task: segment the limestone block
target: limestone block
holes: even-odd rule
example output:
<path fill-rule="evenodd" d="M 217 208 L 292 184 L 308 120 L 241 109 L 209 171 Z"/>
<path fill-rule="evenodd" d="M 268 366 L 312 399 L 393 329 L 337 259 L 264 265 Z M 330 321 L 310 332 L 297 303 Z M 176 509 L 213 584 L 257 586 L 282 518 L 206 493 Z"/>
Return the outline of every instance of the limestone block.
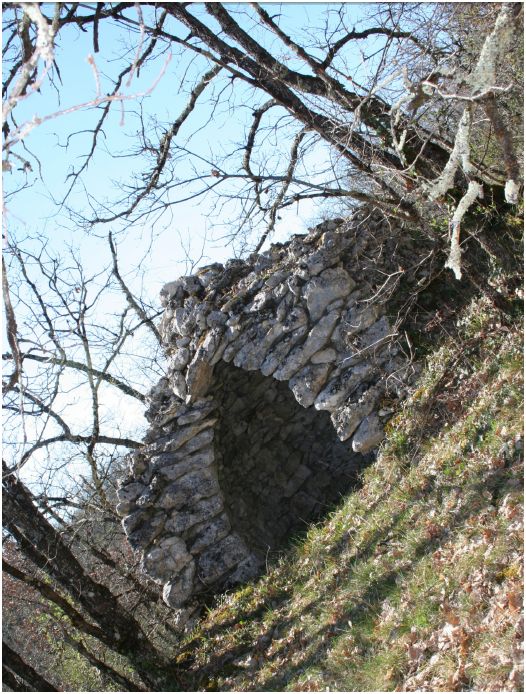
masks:
<path fill-rule="evenodd" d="M 164 585 L 163 592 L 163 600 L 169 607 L 176 608 L 182 607 L 192 594 L 194 584 L 195 570 L 195 562 L 193 561 L 182 568 L 179 574 Z"/>
<path fill-rule="evenodd" d="M 306 284 L 303 290 L 303 295 L 306 301 L 311 320 L 316 321 L 320 318 L 328 305 L 337 299 L 348 295 L 355 284 L 347 272 L 342 268 L 330 268 L 323 271 L 319 277 L 315 277 Z"/>
<path fill-rule="evenodd" d="M 191 536 L 187 539 L 189 551 L 192 555 L 198 554 L 208 547 L 220 541 L 230 533 L 231 529 L 231 525 L 228 516 L 224 513 L 208 521 L 192 528 Z"/>
<path fill-rule="evenodd" d="M 174 313 L 173 326 L 176 332 L 181 336 L 190 336 L 192 330 L 195 326 L 195 317 L 192 312 L 192 306 L 185 306 L 177 308 Z"/>
<path fill-rule="evenodd" d="M 366 453 L 377 447 L 385 437 L 384 429 L 381 422 L 376 414 L 371 414 L 362 421 L 355 434 L 352 441 L 352 447 L 355 452 Z"/>
<path fill-rule="evenodd" d="M 295 300 L 294 295 L 288 292 L 288 286 L 287 288 L 287 292 L 282 299 L 279 304 L 276 310 L 276 315 L 275 317 L 277 322 L 283 323 L 294 306 Z"/>
<path fill-rule="evenodd" d="M 359 350 L 364 350 L 369 348 L 372 350 L 379 350 L 382 344 L 391 333 L 389 322 L 386 316 L 383 316 L 360 334 L 358 341 Z"/>
<path fill-rule="evenodd" d="M 226 314 L 218 310 L 212 310 L 208 315 L 206 319 L 206 323 L 208 327 L 213 328 L 222 326 L 227 322 L 228 318 Z"/>
<path fill-rule="evenodd" d="M 175 535 L 179 535 L 187 531 L 192 527 L 214 517 L 224 509 L 224 502 L 221 495 L 217 495 L 209 498 L 199 500 L 188 509 L 172 511 L 168 519 L 165 524 L 166 531 Z"/>
<path fill-rule="evenodd" d="M 130 473 L 133 477 L 137 477 L 147 469 L 147 460 L 142 452 L 138 451 L 129 455 L 127 459 L 128 463 L 128 468 Z"/>
<path fill-rule="evenodd" d="M 204 287 L 208 287 L 214 283 L 214 281 L 221 277 L 224 269 L 223 265 L 219 263 L 213 263 L 213 264 L 200 268 L 196 274 L 197 274 L 201 283 Z"/>
<path fill-rule="evenodd" d="M 326 381 L 329 372 L 331 367 L 325 363 L 320 365 L 310 365 L 302 369 L 289 381 L 289 385 L 297 401 L 304 407 L 308 407 L 312 405 L 321 388 Z"/>
<path fill-rule="evenodd" d="M 170 376 L 169 381 L 172 389 L 176 396 L 183 400 L 186 398 L 187 393 L 187 389 L 186 380 L 183 374 L 179 371 L 174 371 Z"/>
<path fill-rule="evenodd" d="M 183 347 L 177 349 L 171 356 L 171 362 L 174 369 L 180 371 L 187 365 L 190 360 L 190 352 L 187 347 Z"/>
<path fill-rule="evenodd" d="M 311 358 L 311 364 L 322 364 L 331 363 L 336 361 L 338 355 L 336 351 L 332 348 L 328 348 L 315 353 Z"/>
<path fill-rule="evenodd" d="M 300 307 L 296 306 L 289 311 L 280 324 L 283 326 L 283 332 L 288 333 L 298 329 L 308 323 L 308 319 L 306 311 Z"/>
<path fill-rule="evenodd" d="M 167 486 L 158 501 L 158 507 L 167 510 L 181 507 L 195 502 L 199 500 L 213 495 L 219 493 L 219 484 L 215 470 L 206 467 L 188 472 Z"/>
<path fill-rule="evenodd" d="M 377 319 L 382 308 L 377 304 L 371 303 L 369 304 L 357 304 L 353 306 L 342 315 L 341 328 L 342 333 L 347 339 L 358 333 L 363 331 L 370 327 Z"/>
<path fill-rule="evenodd" d="M 278 271 L 269 276 L 265 281 L 265 285 L 270 289 L 273 289 L 286 280 L 291 275 L 291 271 Z"/>
<path fill-rule="evenodd" d="M 144 554 L 142 561 L 142 569 L 157 582 L 163 583 L 171 579 L 178 574 L 188 564 L 193 562 L 193 558 L 187 551 L 185 542 L 176 536 L 162 539 L 153 547 Z"/>
<path fill-rule="evenodd" d="M 187 405 L 177 418 L 177 422 L 178 426 L 181 426 L 194 423 L 202 419 L 213 411 L 216 406 L 214 402 L 209 399 L 198 399 L 189 407 Z"/>
<path fill-rule="evenodd" d="M 283 495 L 286 497 L 290 497 L 297 492 L 300 487 L 311 474 L 311 470 L 304 465 L 300 465 L 296 469 L 293 475 L 283 488 Z"/>
<path fill-rule="evenodd" d="M 208 391 L 212 379 L 213 367 L 206 361 L 202 359 L 196 359 L 195 357 L 188 367 L 186 379 L 187 394 L 185 400 L 187 404 L 191 403 L 205 395 Z"/>
<path fill-rule="evenodd" d="M 144 491 L 146 487 L 142 484 L 137 482 L 133 482 L 135 483 L 128 484 L 118 489 L 117 496 L 120 502 L 130 502 L 136 500 Z"/>
<path fill-rule="evenodd" d="M 261 365 L 268 352 L 277 339 L 283 335 L 284 329 L 282 325 L 274 323 L 270 321 L 265 321 L 258 326 L 252 339 L 247 342 L 237 353 L 234 358 L 234 365 L 249 371 L 258 369 Z"/>
<path fill-rule="evenodd" d="M 175 300 L 181 301 L 184 296 L 184 291 L 181 285 L 180 280 L 175 280 L 164 285 L 160 292 L 160 298 L 162 306 L 166 307 L 170 301 Z"/>
<path fill-rule="evenodd" d="M 288 334 L 273 347 L 263 362 L 260 370 L 263 375 L 268 376 L 272 374 L 284 360 L 291 349 L 304 337 L 308 330 L 307 325 L 304 325 Z"/>
<path fill-rule="evenodd" d="M 244 542 L 236 533 L 232 533 L 215 545 L 207 549 L 199 556 L 198 565 L 198 576 L 201 581 L 206 584 L 210 584 L 215 582 L 223 575 L 243 560 L 250 554 Z"/>
<path fill-rule="evenodd" d="M 361 384 L 372 378 L 375 368 L 372 364 L 366 362 L 347 369 L 334 378 L 330 380 L 326 387 L 318 395 L 314 403 L 314 407 L 318 410 L 326 410 L 333 411 L 343 404 L 352 392 Z"/>
<path fill-rule="evenodd" d="M 252 553 L 236 565 L 235 571 L 230 573 L 225 583 L 227 587 L 231 585 L 236 585 L 240 583 L 245 583 L 260 574 L 262 569 L 262 562 L 257 559 Z"/>
<path fill-rule="evenodd" d="M 206 449 L 212 443 L 214 435 L 214 430 L 210 427 L 198 433 L 187 441 L 188 442 L 175 450 L 166 449 L 165 452 L 161 452 L 157 454 L 152 454 L 150 461 L 150 468 L 152 472 L 157 472 L 160 468 L 173 465 L 178 462 L 183 461 L 192 453 Z"/>
<path fill-rule="evenodd" d="M 133 532 L 142 524 L 146 521 L 148 517 L 144 510 L 136 510 L 122 520 L 122 526 L 126 534 L 129 535 Z"/>
<path fill-rule="evenodd" d="M 180 285 L 185 293 L 191 296 L 194 295 L 199 294 L 203 288 L 203 286 L 198 276 L 192 275 L 188 276 L 184 276 L 179 279 Z"/>
<path fill-rule="evenodd" d="M 372 387 L 363 393 L 357 401 L 348 403 L 338 409 L 332 413 L 331 418 L 340 440 L 344 441 L 350 438 L 357 428 L 362 420 L 371 413 L 379 399 L 381 394 L 381 389 L 378 387 Z"/>
<path fill-rule="evenodd" d="M 211 427 L 217 422 L 217 418 L 210 418 L 179 428 L 173 434 L 160 438 L 153 443 L 144 447 L 143 452 L 147 455 L 155 456 L 163 453 L 175 451 L 192 439 L 200 432 L 209 427 Z"/>
<path fill-rule="evenodd" d="M 123 516 L 129 515 L 132 511 L 136 509 L 136 505 L 134 501 L 121 501 L 116 506 L 116 511 L 118 515 Z"/>
<path fill-rule="evenodd" d="M 339 312 L 335 311 L 321 318 L 308 334 L 304 343 L 300 346 L 293 349 L 286 359 L 283 365 L 274 372 L 274 378 L 281 380 L 288 380 L 294 375 L 308 362 L 312 355 L 319 351 L 329 340 L 335 325 L 339 317 Z"/>
<path fill-rule="evenodd" d="M 254 338 L 257 333 L 258 325 L 253 325 L 253 321 L 251 319 L 251 327 L 246 326 L 243 333 L 240 326 L 235 326 L 234 330 L 230 328 L 232 332 L 232 338 L 228 340 L 226 347 L 223 352 L 222 360 L 228 363 L 233 360 L 234 356 L 251 340 Z"/>
<path fill-rule="evenodd" d="M 163 531 L 165 518 L 164 514 L 157 514 L 144 523 L 141 524 L 139 528 L 127 536 L 128 541 L 134 550 L 143 550 L 155 540 Z"/>
<path fill-rule="evenodd" d="M 214 453 L 212 448 L 205 448 L 192 455 L 190 455 L 182 460 L 158 468 L 157 473 L 167 480 L 174 481 L 178 479 L 188 472 L 209 467 L 214 461 Z"/>

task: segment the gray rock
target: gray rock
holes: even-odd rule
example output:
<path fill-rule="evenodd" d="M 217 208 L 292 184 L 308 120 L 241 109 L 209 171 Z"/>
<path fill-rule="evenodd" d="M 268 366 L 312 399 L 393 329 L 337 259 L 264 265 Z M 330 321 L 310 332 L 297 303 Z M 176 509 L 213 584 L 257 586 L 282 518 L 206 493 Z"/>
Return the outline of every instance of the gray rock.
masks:
<path fill-rule="evenodd" d="M 195 562 L 193 561 L 182 568 L 178 576 L 172 578 L 169 582 L 165 583 L 163 590 L 163 600 L 169 607 L 176 608 L 182 607 L 192 594 L 194 584 L 195 568 Z"/>
<path fill-rule="evenodd" d="M 369 328 L 377 319 L 382 308 L 373 302 L 369 304 L 355 305 L 342 315 L 341 328 L 343 334 L 348 338 Z"/>
<path fill-rule="evenodd" d="M 305 297 L 309 313 L 312 321 L 317 321 L 322 315 L 329 304 L 337 299 L 348 295 L 355 283 L 351 279 L 348 273 L 342 268 L 330 268 L 323 271 L 319 277 L 315 277 L 306 284 L 303 290 L 303 296 Z"/>
<path fill-rule="evenodd" d="M 165 524 L 166 531 L 175 535 L 179 535 L 187 531 L 194 526 L 214 517 L 224 509 L 224 502 L 222 496 L 217 495 L 209 498 L 199 500 L 189 508 L 172 511 L 168 519 Z"/>
<path fill-rule="evenodd" d="M 263 375 L 268 376 L 272 374 L 284 360 L 290 351 L 305 335 L 307 333 L 308 327 L 304 325 L 286 336 L 273 347 L 263 362 L 260 369 Z"/>
<path fill-rule="evenodd" d="M 209 362 L 203 359 L 199 359 L 197 354 L 188 366 L 186 378 L 187 394 L 185 400 L 187 404 L 194 402 L 198 399 L 203 397 L 208 391 L 212 379 L 213 369 Z"/>
<path fill-rule="evenodd" d="M 155 540 L 163 531 L 165 518 L 164 514 L 157 514 L 146 522 L 140 525 L 138 529 L 128 535 L 128 541 L 134 550 L 143 550 Z"/>
<path fill-rule="evenodd" d="M 136 510 L 136 505 L 134 501 L 121 501 L 116 506 L 116 511 L 118 515 L 123 516 L 129 515 L 132 511 Z"/>
<path fill-rule="evenodd" d="M 174 371 L 170 376 L 170 383 L 172 390 L 176 396 L 183 400 L 186 398 L 187 393 L 187 389 L 186 380 L 183 374 L 179 371 Z"/>
<path fill-rule="evenodd" d="M 300 307 L 296 306 L 289 311 L 281 323 L 279 324 L 283 326 L 283 332 L 288 333 L 298 329 L 308 323 L 308 319 L 306 311 Z"/>
<path fill-rule="evenodd" d="M 339 312 L 335 311 L 322 318 L 312 329 L 309 333 L 306 340 L 301 346 L 295 347 L 286 359 L 282 366 L 274 372 L 274 378 L 281 380 L 288 380 L 302 368 L 316 352 L 320 351 L 326 344 L 329 340 L 335 325 L 339 317 Z"/>
<path fill-rule="evenodd" d="M 310 469 L 304 465 L 299 465 L 292 476 L 286 484 L 283 489 L 283 495 L 286 497 L 290 497 L 295 494 L 309 476 L 312 474 Z"/>
<path fill-rule="evenodd" d="M 160 292 L 160 297 L 162 306 L 167 306 L 169 302 L 173 299 L 182 300 L 184 294 L 184 290 L 182 289 L 180 280 L 176 280 L 168 283 L 163 286 Z"/>
<path fill-rule="evenodd" d="M 297 401 L 304 407 L 308 407 L 312 405 L 322 386 L 326 383 L 327 375 L 331 367 L 325 363 L 320 365 L 310 365 L 302 369 L 289 381 L 289 385 Z"/>
<path fill-rule="evenodd" d="M 230 573 L 225 583 L 227 587 L 247 582 L 260 574 L 262 570 L 262 562 L 256 558 L 253 554 L 251 554 L 237 564 L 235 570 Z"/>
<path fill-rule="evenodd" d="M 182 460 L 162 467 L 157 468 L 157 473 L 167 480 L 174 481 L 178 479 L 189 472 L 208 467 L 214 462 L 214 453 L 212 448 L 205 448 L 192 455 L 190 455 Z"/>
<path fill-rule="evenodd" d="M 232 533 L 215 545 L 204 551 L 200 556 L 198 562 L 198 575 L 201 581 L 206 584 L 211 584 L 215 582 L 223 575 L 243 560 L 250 554 L 244 542 L 236 533 Z"/>
<path fill-rule="evenodd" d="M 280 302 L 276 310 L 276 314 L 275 318 L 277 322 L 282 323 L 287 317 L 291 310 L 294 306 L 295 298 L 293 294 L 289 293 L 287 287 L 287 292 Z"/>
<path fill-rule="evenodd" d="M 226 323 L 228 319 L 227 315 L 225 313 L 218 310 L 212 310 L 208 315 L 206 319 L 207 326 L 211 328 L 220 327 Z"/>
<path fill-rule="evenodd" d="M 144 554 L 142 561 L 142 569 L 157 582 L 162 583 L 168 581 L 177 576 L 186 565 L 193 562 L 193 558 L 187 551 L 185 542 L 181 539 L 177 537 L 163 538 L 153 547 Z"/>
<path fill-rule="evenodd" d="M 190 336 L 192 330 L 195 326 L 195 317 L 192 311 L 193 306 L 185 306 L 177 308 L 174 313 L 173 325 L 176 332 L 181 336 Z"/>
<path fill-rule="evenodd" d="M 375 370 L 374 366 L 366 362 L 347 369 L 331 380 L 324 389 L 320 392 L 315 401 L 314 406 L 317 410 L 326 410 L 333 411 L 345 402 L 345 401 L 358 386 L 372 377 Z"/>
<path fill-rule="evenodd" d="M 215 409 L 216 405 L 215 403 L 209 400 L 198 400 L 192 404 L 192 409 L 187 409 L 184 413 L 177 417 L 177 424 L 181 426 L 194 423 L 201 420 Z"/>
<path fill-rule="evenodd" d="M 273 289 L 286 280 L 291 275 L 291 271 L 279 271 L 272 274 L 266 279 L 265 284 L 268 288 Z"/>
<path fill-rule="evenodd" d="M 234 365 L 245 370 L 255 370 L 259 368 L 270 348 L 283 333 L 283 327 L 270 321 L 264 321 L 250 330 L 249 334 L 250 338 L 239 350 L 236 354 L 233 361 Z"/>
<path fill-rule="evenodd" d="M 133 477 L 137 477 L 143 473 L 147 468 L 147 464 L 146 459 L 140 450 L 139 452 L 135 452 L 129 455 L 127 459 L 128 463 L 128 468 L 130 473 Z"/>
<path fill-rule="evenodd" d="M 386 316 L 382 316 L 381 318 L 371 325 L 368 329 L 361 333 L 358 340 L 358 345 L 360 350 L 371 349 L 377 351 L 379 350 L 381 345 L 391 334 L 390 326 Z"/>
<path fill-rule="evenodd" d="M 187 540 L 190 553 L 194 555 L 200 553 L 208 547 L 220 541 L 230 533 L 231 529 L 231 525 L 227 515 L 223 513 L 209 521 L 207 521 L 192 528 L 191 536 Z"/>
<path fill-rule="evenodd" d="M 191 504 L 203 498 L 209 497 L 220 492 L 219 484 L 215 470 L 212 468 L 206 467 L 188 472 L 166 487 L 158 501 L 158 507 L 167 510 L 178 508 Z"/>
<path fill-rule="evenodd" d="M 380 397 L 381 389 L 377 387 L 373 387 L 364 392 L 357 401 L 348 403 L 331 414 L 331 419 L 340 440 L 344 441 L 350 438 L 365 417 L 371 413 Z"/>
<path fill-rule="evenodd" d="M 191 296 L 199 293 L 203 288 L 203 286 L 198 276 L 190 275 L 179 278 L 181 279 L 179 281 L 184 292 Z"/>
<path fill-rule="evenodd" d="M 190 360 L 190 350 L 186 347 L 178 348 L 171 356 L 171 362 L 174 369 L 180 371 L 187 365 Z"/>
<path fill-rule="evenodd" d="M 197 273 L 197 277 L 198 276 L 201 283 L 205 287 L 207 287 L 214 283 L 214 280 L 220 278 L 223 272 L 224 268 L 222 264 L 218 263 L 215 263 L 210 265 L 202 267 Z"/>
<path fill-rule="evenodd" d="M 178 428 L 174 434 L 161 438 L 149 445 L 144 447 L 143 454 L 154 456 L 163 453 L 175 451 L 192 439 L 199 433 L 205 429 L 212 426 L 217 422 L 217 418 L 209 418 L 187 426 Z"/>
<path fill-rule="evenodd" d="M 142 483 L 134 482 L 118 489 L 117 496 L 120 502 L 130 502 L 136 499 L 145 491 L 145 487 Z"/>
<path fill-rule="evenodd" d="M 337 358 L 337 352 L 332 348 L 326 348 L 315 353 L 311 358 L 311 364 L 321 364 L 330 363 L 334 362 Z"/>
<path fill-rule="evenodd" d="M 352 441 L 352 447 L 355 452 L 362 453 L 366 453 L 377 447 L 385 437 L 385 433 L 381 422 L 376 414 L 371 414 L 362 421 L 355 434 Z"/>
<path fill-rule="evenodd" d="M 122 520 L 122 526 L 124 530 L 126 535 L 130 535 L 133 532 L 142 524 L 147 520 L 147 516 L 144 510 L 136 510 Z"/>

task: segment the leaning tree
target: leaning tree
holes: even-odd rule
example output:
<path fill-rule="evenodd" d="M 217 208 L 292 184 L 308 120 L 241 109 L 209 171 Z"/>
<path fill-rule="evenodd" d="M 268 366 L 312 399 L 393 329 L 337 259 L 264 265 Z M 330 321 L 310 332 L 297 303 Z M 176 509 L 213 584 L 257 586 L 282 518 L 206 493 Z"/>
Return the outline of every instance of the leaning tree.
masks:
<path fill-rule="evenodd" d="M 5 560 L 9 579 L 28 585 L 69 619 L 64 638 L 100 669 L 105 665 L 93 650 L 95 639 L 130 662 L 148 686 L 153 686 L 151 668 L 159 654 L 143 632 L 155 599 L 137 576 L 134 558 L 126 554 L 112 502 L 121 453 L 140 444 L 141 427 L 111 413 L 116 402 L 142 406 L 148 385 L 162 369 L 155 301 L 132 280 L 125 259 L 130 230 L 166 225 L 188 200 L 202 204 L 237 253 L 258 252 L 270 242 L 283 216 L 310 201 L 347 208 L 364 203 L 405 224 L 413 224 L 436 243 L 433 259 L 502 301 L 474 268 L 471 253 L 484 253 L 490 265 L 509 262 L 504 239 L 492 232 L 494 218 L 519 202 L 522 179 L 522 4 L 391 3 L 361 6 L 346 4 L 304 10 L 303 19 L 278 5 L 202 3 L 27 3 L 4 3 L 3 161 L 5 206 L 3 284 L 7 339 L 4 386 L 7 427 L 4 526 L 29 563 Z M 93 272 L 76 249 L 58 249 L 51 235 L 16 231 L 11 210 L 48 172 L 51 161 L 39 159 L 39 134 L 56 130 L 58 160 L 66 162 L 65 180 L 52 190 L 57 216 L 76 233 L 103 239 L 106 257 Z M 109 160 L 125 162 L 117 186 L 93 186 Z M 86 56 L 94 85 L 75 90 L 78 74 L 68 67 Z M 39 471 L 31 486 L 19 481 L 29 469 Z M 24 666 L 10 656 L 10 677 Z M 78 58 L 74 51 L 77 40 L 86 54 Z M 141 619 L 135 613 L 139 603 L 147 605 Z M 26 682 L 39 676 L 25 669 Z M 150 106 L 161 97 L 164 110 Z M 126 675 L 113 669 L 114 682 Z M 165 684 L 174 672 L 164 670 Z M 118 621 L 107 621 L 110 609 Z"/>

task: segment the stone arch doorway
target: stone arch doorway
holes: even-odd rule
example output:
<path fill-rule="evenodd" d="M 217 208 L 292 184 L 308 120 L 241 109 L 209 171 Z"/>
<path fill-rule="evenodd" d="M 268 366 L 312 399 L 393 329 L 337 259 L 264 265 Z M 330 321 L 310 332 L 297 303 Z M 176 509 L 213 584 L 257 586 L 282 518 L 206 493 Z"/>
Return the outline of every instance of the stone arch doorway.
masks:
<path fill-rule="evenodd" d="M 248 372 L 221 361 L 215 368 L 212 393 L 221 414 L 215 428 L 214 447 L 219 482 L 230 523 L 259 561 L 265 561 L 268 556 L 286 545 L 289 539 L 309 522 L 325 513 L 356 483 L 357 474 L 371 459 L 371 455 L 354 454 L 349 442 L 340 441 L 332 425 L 329 414 L 299 405 L 286 383 L 264 376 L 259 372 Z"/>
<path fill-rule="evenodd" d="M 253 578 L 264 565 L 268 552 L 276 552 L 301 528 L 332 506 L 355 483 L 357 471 L 370 461 L 383 437 L 383 427 L 390 415 L 389 398 L 401 398 L 414 369 L 399 349 L 390 323 L 388 301 L 397 286 L 401 267 L 416 267 L 412 249 L 405 260 L 390 224 L 364 207 L 347 220 L 322 223 L 305 236 L 295 236 L 286 244 L 276 244 L 262 254 L 203 267 L 196 274 L 167 283 L 161 293 L 165 310 L 159 328 L 168 359 L 166 374 L 147 396 L 149 428 L 144 446 L 130 457 L 128 475 L 119 491 L 119 511 L 131 546 L 141 553 L 143 570 L 163 587 L 163 599 L 173 607 L 187 606 L 194 596 Z"/>

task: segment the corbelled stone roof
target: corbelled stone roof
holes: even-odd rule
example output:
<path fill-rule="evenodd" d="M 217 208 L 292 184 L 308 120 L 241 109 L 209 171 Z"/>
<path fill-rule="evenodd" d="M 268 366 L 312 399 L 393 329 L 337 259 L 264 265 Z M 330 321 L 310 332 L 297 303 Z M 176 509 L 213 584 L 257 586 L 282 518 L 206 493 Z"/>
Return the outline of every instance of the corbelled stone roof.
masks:
<path fill-rule="evenodd" d="M 388 308 L 399 279 L 411 264 L 411 244 L 382 216 L 363 207 L 346 220 L 331 220 L 264 253 L 240 260 L 210 265 L 166 285 L 160 294 L 165 309 L 160 328 L 167 355 L 168 373 L 150 392 L 147 416 L 151 424 L 144 447 L 129 457 L 129 474 L 120 487 L 118 509 L 131 546 L 142 554 L 142 569 L 163 586 L 164 600 L 170 605 L 183 608 L 193 596 L 247 580 L 258 573 L 272 551 L 277 551 L 304 522 L 321 513 L 356 481 L 356 472 L 368 463 L 383 437 L 384 424 L 392 412 L 384 400 L 402 395 L 413 368 L 395 341 L 396 327 Z"/>

